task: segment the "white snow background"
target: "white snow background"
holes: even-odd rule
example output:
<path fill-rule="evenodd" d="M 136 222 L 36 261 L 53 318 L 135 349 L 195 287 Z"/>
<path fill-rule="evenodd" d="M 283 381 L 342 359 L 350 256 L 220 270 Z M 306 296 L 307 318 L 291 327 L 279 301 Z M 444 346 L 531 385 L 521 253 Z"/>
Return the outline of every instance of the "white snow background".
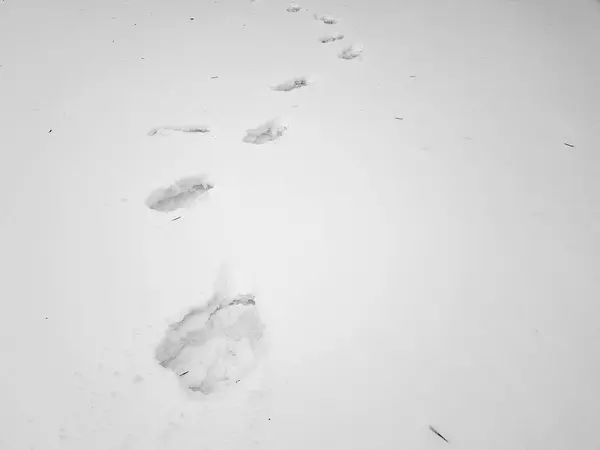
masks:
<path fill-rule="evenodd" d="M 0 450 L 29 450 L 462 449 L 590 450 L 599 448 L 600 398 L 600 3 L 590 0 L 302 0 L 299 12 L 287 12 L 291 2 L 272 0 L 104 0 L 6 0 L 0 3 L 1 301 Z M 229 388 L 209 395 L 187 392 L 173 373 L 157 364 L 153 353 L 170 325 L 192 308 L 203 305 L 217 289 L 253 294 L 265 327 L 265 355 L 252 374 Z M 149 209 L 144 202 L 154 190 L 202 173 L 215 185 L 190 208 L 167 214 Z M 277 118 L 288 127 L 278 139 L 258 146 L 242 142 L 247 132 Z M 210 133 L 171 132 L 148 136 L 153 127 L 209 126 Z M 270 88 L 300 76 L 311 82 L 286 93 Z M 356 60 L 339 59 L 339 52 L 354 44 L 364 49 Z M 341 32 L 345 39 L 323 44 L 321 37 Z M 332 26 L 315 19 L 314 15 L 339 18 Z"/>

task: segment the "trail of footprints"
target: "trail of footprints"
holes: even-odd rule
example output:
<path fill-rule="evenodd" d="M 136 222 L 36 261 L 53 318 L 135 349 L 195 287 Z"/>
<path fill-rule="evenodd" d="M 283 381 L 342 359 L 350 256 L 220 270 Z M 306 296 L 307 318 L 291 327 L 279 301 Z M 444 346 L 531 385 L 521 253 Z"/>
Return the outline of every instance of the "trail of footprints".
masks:
<path fill-rule="evenodd" d="M 258 361 L 261 347 L 261 340 L 265 326 L 259 315 L 254 294 L 239 294 L 232 299 L 222 293 L 215 293 L 205 306 L 192 309 L 179 321 L 171 325 L 156 348 L 155 357 L 159 364 L 175 373 L 184 387 L 192 391 L 207 394 L 242 381 L 243 377 L 251 372 Z M 193 175 L 176 180 L 170 185 L 155 189 L 146 200 L 146 206 L 153 211 L 167 214 L 190 208 L 216 186 L 204 175 Z M 241 142 L 257 145 L 263 145 L 280 139 L 289 127 L 279 119 L 271 119 L 247 131 Z M 183 126 L 167 125 L 153 128 L 148 132 L 148 136 L 167 135 L 173 132 L 206 134 L 210 132 L 209 127 L 196 125 Z M 312 81 L 305 77 L 296 77 L 271 87 L 271 91 L 288 92 L 309 87 Z M 362 52 L 362 45 L 353 44 L 339 51 L 338 58 L 348 60 L 359 58 Z M 336 31 L 319 38 L 321 44 L 331 44 L 344 39 L 344 34 Z M 313 18 L 327 26 L 340 24 L 340 19 L 327 15 L 314 14 Z M 288 13 L 299 13 L 304 9 L 295 2 L 286 7 Z M 178 216 L 173 221 L 182 218 Z"/>

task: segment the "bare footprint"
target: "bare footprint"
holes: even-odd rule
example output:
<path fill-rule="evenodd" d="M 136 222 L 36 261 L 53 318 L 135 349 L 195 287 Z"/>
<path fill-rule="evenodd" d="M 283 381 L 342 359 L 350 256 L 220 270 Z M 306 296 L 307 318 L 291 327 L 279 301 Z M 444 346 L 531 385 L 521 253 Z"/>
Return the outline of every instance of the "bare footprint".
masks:
<path fill-rule="evenodd" d="M 278 120 L 272 120 L 253 129 L 246 130 L 248 131 L 242 142 L 259 145 L 279 139 L 287 129 L 287 126 Z"/>
<path fill-rule="evenodd" d="M 299 77 L 292 79 L 278 85 L 271 87 L 272 90 L 276 91 L 280 91 L 287 92 L 304 87 L 308 86 L 309 80 L 305 77 Z"/>
<path fill-rule="evenodd" d="M 350 46 L 341 51 L 337 56 L 341 59 L 350 60 L 355 59 L 361 57 L 363 50 L 363 46 L 360 44 L 354 44 Z"/>
<path fill-rule="evenodd" d="M 334 34 L 326 36 L 319 38 L 319 41 L 324 44 L 333 42 L 344 39 L 344 35 L 341 33 L 334 33 Z"/>
<path fill-rule="evenodd" d="M 153 136 L 159 134 L 164 134 L 165 131 L 172 131 L 188 133 L 206 133 L 210 132 L 209 127 L 199 126 L 162 126 L 156 127 L 151 129 L 148 133 L 149 136 Z"/>
<path fill-rule="evenodd" d="M 202 196 L 208 191 L 214 188 L 214 185 L 206 181 L 206 177 L 201 175 L 183 178 L 166 187 L 157 189 L 150 194 L 146 201 L 148 208 L 161 212 L 168 213 L 181 209 L 190 207 Z"/>

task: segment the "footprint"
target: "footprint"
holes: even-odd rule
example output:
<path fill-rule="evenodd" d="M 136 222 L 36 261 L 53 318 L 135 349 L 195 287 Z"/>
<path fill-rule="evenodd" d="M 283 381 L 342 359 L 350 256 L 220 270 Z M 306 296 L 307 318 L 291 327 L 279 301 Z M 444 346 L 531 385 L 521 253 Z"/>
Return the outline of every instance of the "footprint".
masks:
<path fill-rule="evenodd" d="M 319 41 L 324 44 L 333 42 L 344 39 L 344 35 L 341 33 L 337 33 L 319 38 Z"/>
<path fill-rule="evenodd" d="M 260 357 L 261 342 L 265 327 L 258 312 L 254 295 L 239 295 L 232 299 L 220 294 L 215 294 L 205 306 L 192 309 L 178 322 L 171 325 L 165 336 L 156 349 L 155 357 L 160 365 L 178 375 L 181 385 L 192 391 L 209 394 L 228 386 L 234 385 L 253 370 Z"/>
<path fill-rule="evenodd" d="M 348 47 L 341 51 L 338 55 L 339 58 L 347 60 L 350 60 L 358 58 L 362 55 L 363 50 L 363 46 L 360 44 L 355 44 Z"/>
<path fill-rule="evenodd" d="M 264 144 L 270 141 L 274 141 L 281 137 L 287 129 L 287 126 L 278 120 L 271 120 L 262 125 L 261 125 L 256 128 L 247 130 L 247 135 L 244 137 L 243 142 L 259 145 Z"/>
<path fill-rule="evenodd" d="M 299 12 L 302 8 L 302 7 L 294 2 L 293 1 L 287 9 L 288 12 L 292 13 Z"/>
<path fill-rule="evenodd" d="M 156 127 L 151 129 L 148 133 L 149 136 L 153 136 L 157 134 L 165 134 L 166 131 L 174 131 L 188 133 L 206 133 L 210 132 L 209 128 L 201 126 L 162 126 Z"/>
<path fill-rule="evenodd" d="M 199 175 L 183 178 L 175 182 L 171 185 L 165 188 L 159 188 L 152 192 L 145 202 L 148 208 L 161 212 L 168 213 L 181 209 L 190 207 L 203 195 L 208 191 L 214 188 L 213 184 L 207 182 L 204 176 Z"/>
<path fill-rule="evenodd" d="M 321 21 L 326 24 L 329 25 L 337 24 L 341 21 L 340 20 L 331 16 L 327 15 L 319 16 L 315 13 L 314 18 L 317 20 Z"/>
<path fill-rule="evenodd" d="M 282 91 L 287 92 L 304 87 L 308 86 L 309 82 L 306 77 L 298 77 L 293 79 L 272 87 L 271 88 L 272 90 L 277 91 Z"/>

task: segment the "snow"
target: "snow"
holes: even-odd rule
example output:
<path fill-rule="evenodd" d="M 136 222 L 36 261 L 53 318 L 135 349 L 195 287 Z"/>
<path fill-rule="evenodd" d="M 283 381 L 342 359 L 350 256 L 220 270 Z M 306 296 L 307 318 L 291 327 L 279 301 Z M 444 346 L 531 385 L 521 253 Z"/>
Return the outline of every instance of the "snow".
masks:
<path fill-rule="evenodd" d="M 291 15 L 289 0 L 140 1 L 6 0 L 0 4 L 0 131 L 2 202 L 0 349 L 3 361 L 0 389 L 0 450 L 283 449 L 596 449 L 600 398 L 599 305 L 600 283 L 600 91 L 597 80 L 600 69 L 600 4 L 590 0 L 508 0 L 404 1 L 307 0 Z M 265 329 L 258 363 L 237 382 L 210 393 L 193 392 L 155 359 L 157 347 L 171 326 L 195 308 L 201 308 L 217 292 L 253 295 Z M 214 188 L 200 199 L 170 214 L 150 209 L 145 203 L 155 190 L 195 174 L 206 174 Z M 277 140 L 253 146 L 243 141 L 248 130 L 274 123 L 281 127 L 254 137 L 254 142 L 277 136 Z M 287 93 L 271 87 L 305 74 L 312 82 Z M 338 58 L 341 50 L 361 42 L 361 56 L 352 60 Z M 344 39 L 322 45 L 321 38 L 344 35 Z M 170 131 L 149 137 L 148 130 Z M 322 17 L 340 20 L 328 26 Z"/>

